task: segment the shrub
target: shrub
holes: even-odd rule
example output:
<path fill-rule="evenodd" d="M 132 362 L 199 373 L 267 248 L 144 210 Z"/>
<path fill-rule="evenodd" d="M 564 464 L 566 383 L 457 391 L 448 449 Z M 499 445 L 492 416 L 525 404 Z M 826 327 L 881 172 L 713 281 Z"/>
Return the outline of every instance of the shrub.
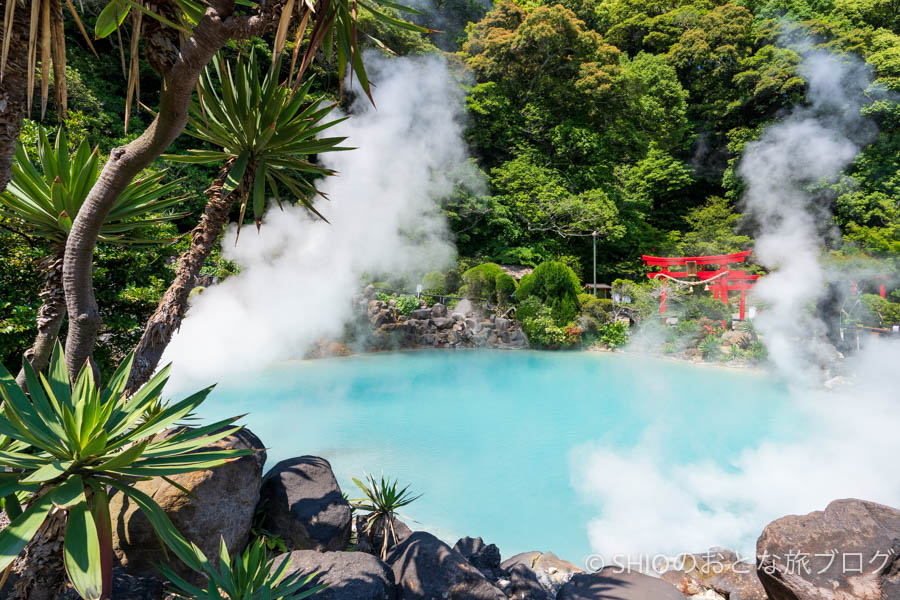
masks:
<path fill-rule="evenodd" d="M 292 561 L 289 554 L 276 567 L 274 558 L 269 558 L 265 540 L 261 539 L 249 544 L 242 554 L 231 558 L 222 537 L 217 561 L 208 559 L 200 549 L 192 544 L 192 550 L 202 566 L 202 573 L 207 577 L 207 586 L 202 588 L 186 581 L 164 564 L 157 568 L 176 585 L 173 596 L 187 600 L 205 600 L 225 597 L 234 600 L 270 599 L 275 600 L 302 600 L 310 597 L 325 588 L 325 584 L 314 585 L 317 574 L 300 571 L 285 575 Z"/>
<path fill-rule="evenodd" d="M 602 344 L 612 349 L 624 346 L 628 341 L 628 327 L 624 322 L 618 321 L 601 325 L 598 332 L 599 336 L 598 341 Z"/>
<path fill-rule="evenodd" d="M 612 312 L 614 309 L 614 305 L 612 299 L 599 298 L 595 298 L 591 296 L 589 300 L 581 305 L 581 313 L 590 317 L 602 323 L 606 323 L 610 321 L 612 316 Z"/>
<path fill-rule="evenodd" d="M 478 300 L 485 301 L 496 301 L 496 285 L 497 277 L 505 272 L 495 263 L 485 263 L 468 269 L 463 275 L 463 280 L 468 291 L 468 297 Z"/>
<path fill-rule="evenodd" d="M 64 543 L 57 556 L 44 557 L 40 563 L 43 569 L 58 559 L 81 598 L 108 597 L 112 565 L 100 557 L 112 555 L 112 532 L 109 516 L 108 491 L 117 491 L 140 508 L 160 540 L 193 570 L 201 570 L 201 562 L 154 499 L 132 485 L 147 475 L 168 476 L 211 468 L 252 452 L 248 450 L 209 450 L 208 446 L 240 429 L 231 425 L 238 417 L 229 418 L 203 427 L 179 430 L 163 440 L 157 434 L 192 415 L 213 388 L 206 389 L 176 403 L 160 404 L 159 400 L 171 367 L 162 368 L 130 398 L 123 395 L 134 356 L 129 355 L 119 367 L 104 390 L 97 386 L 90 368 L 81 369 L 72 388 L 61 345 L 57 342 L 47 376 L 36 374 L 25 360 L 28 396 L 17 386 L 12 376 L 0 366 L 0 398 L 4 402 L 0 419 L 4 507 L 13 523 L 0 532 L 0 570 L 7 568 L 52 514 L 62 514 L 65 525 Z M 38 538 L 36 551 L 46 552 L 51 539 Z M 54 506 L 67 509 L 64 513 L 55 513 Z"/>
<path fill-rule="evenodd" d="M 422 281 L 423 291 L 430 294 L 442 295 L 447 294 L 447 283 L 446 278 L 443 273 L 437 271 L 433 271 L 425 274 Z"/>
<path fill-rule="evenodd" d="M 538 348 L 555 349 L 563 347 L 567 345 L 569 340 L 569 336 L 564 328 L 557 326 L 548 309 L 541 314 L 521 321 L 522 328 L 532 346 Z"/>
<path fill-rule="evenodd" d="M 540 264 L 533 273 L 523 278 L 516 292 L 516 299 L 520 302 L 532 296 L 536 297 L 544 304 L 549 307 L 553 318 L 557 325 L 565 324 L 573 320 L 578 313 L 578 296 L 581 291 L 580 282 L 572 269 L 559 262 L 549 261 Z"/>
<path fill-rule="evenodd" d="M 419 300 L 413 296 L 404 295 L 398 297 L 396 300 L 396 307 L 399 312 L 404 315 L 410 315 L 415 310 L 419 308 L 420 304 Z"/>
<path fill-rule="evenodd" d="M 864 294 L 859 298 L 865 309 L 862 319 L 864 324 L 877 327 L 889 327 L 896 324 L 900 324 L 900 304 L 892 302 L 875 294 Z"/>
<path fill-rule="evenodd" d="M 701 342 L 699 345 L 700 350 L 704 359 L 711 360 L 718 358 L 721 353 L 720 341 L 715 335 L 707 335 Z"/>
<path fill-rule="evenodd" d="M 684 299 L 681 303 L 682 317 L 686 319 L 698 319 L 705 318 L 717 321 L 730 320 L 730 310 L 723 302 L 708 295 L 697 296 L 691 295 Z"/>
<path fill-rule="evenodd" d="M 502 305 L 507 305 L 512 301 L 514 292 L 516 291 L 516 283 L 514 278 L 506 273 L 504 272 L 497 275 L 495 279 L 495 289 L 497 302 Z"/>
<path fill-rule="evenodd" d="M 748 346 L 746 353 L 748 357 L 755 361 L 760 362 L 767 360 L 768 352 L 766 347 L 761 340 L 756 340 Z"/>
<path fill-rule="evenodd" d="M 579 304 L 579 306 L 583 308 L 587 304 L 595 299 L 594 294 L 586 293 L 580 293 L 577 297 Z"/>
<path fill-rule="evenodd" d="M 546 308 L 537 298 L 532 296 L 519 303 L 516 309 L 516 318 L 521 322 L 527 319 L 538 316 Z"/>
<path fill-rule="evenodd" d="M 388 548 L 388 543 L 391 538 L 398 539 L 394 530 L 395 517 L 399 516 L 396 511 L 418 499 L 422 495 L 414 495 L 408 491 L 408 486 L 398 490 L 398 481 L 385 479 L 383 474 L 378 482 L 373 475 L 369 472 L 364 483 L 354 477 L 353 481 L 361 490 L 365 497 L 351 501 L 351 505 L 356 509 L 370 511 L 365 521 L 366 533 L 370 532 L 375 524 L 379 522 L 383 524 L 383 546 L 381 550 L 381 559 L 385 560 Z"/>

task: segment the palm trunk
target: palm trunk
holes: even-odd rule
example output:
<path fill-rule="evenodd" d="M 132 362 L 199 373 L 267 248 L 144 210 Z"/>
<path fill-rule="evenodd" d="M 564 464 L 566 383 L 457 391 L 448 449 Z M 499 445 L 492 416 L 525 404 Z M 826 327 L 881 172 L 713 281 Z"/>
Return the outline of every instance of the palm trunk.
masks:
<path fill-rule="evenodd" d="M 154 160 L 161 155 L 182 132 L 187 122 L 188 108 L 195 84 L 201 72 L 217 51 L 230 40 L 246 39 L 253 35 L 261 35 L 275 27 L 282 3 L 277 1 L 264 3 L 254 16 L 233 16 L 234 0 L 210 0 L 203 17 L 188 40 L 183 44 L 173 64 L 164 75 L 159 109 L 153 122 L 139 137 L 124 146 L 114 149 L 73 222 L 67 243 L 63 268 L 63 279 L 69 318 L 69 327 L 66 342 L 66 362 L 70 374 L 74 379 L 91 355 L 101 323 L 100 315 L 93 289 L 93 253 L 101 227 L 116 200 L 135 177 Z"/>
<path fill-rule="evenodd" d="M 37 314 L 37 334 L 33 346 L 25 354 L 25 358 L 36 372 L 44 370 L 47 366 L 66 314 L 65 294 L 62 283 L 62 270 L 64 246 L 60 245 L 51 256 L 44 259 L 42 266 L 45 276 L 44 286 L 40 293 L 42 303 Z M 16 379 L 19 386 L 25 389 L 25 372 L 23 367 L 19 373 Z"/>
<path fill-rule="evenodd" d="M 65 583 L 65 569 L 63 559 L 63 549 L 66 520 L 66 510 L 56 507 L 43 523 L 25 549 L 23 554 L 15 563 L 15 570 L 19 577 L 10 595 L 8 600 L 55 600 Z"/>
<path fill-rule="evenodd" d="M 220 172 L 206 192 L 208 199 L 203 216 L 191 233 L 191 246 L 179 257 L 176 277 L 160 301 L 157 308 L 148 321 L 141 339 L 136 347 L 132 369 L 129 376 L 126 393 L 131 394 L 148 381 L 157 367 L 164 351 L 180 327 L 188 308 L 188 298 L 196 284 L 201 270 L 223 231 L 235 198 L 239 197 L 245 187 L 244 183 L 231 193 L 223 193 L 223 185 L 231 165 L 230 161 Z M 249 164 L 243 181 L 252 181 L 254 169 Z"/>
<path fill-rule="evenodd" d="M 27 69 L 27 57 L 29 26 L 30 4 L 16 0 L 6 0 L 6 2 L 16 2 L 9 44 L 8 59 L 3 77 L 0 83 L 0 192 L 4 191 L 10 179 L 12 162 L 22 120 L 26 111 Z M 0 41 L 2 41 L 5 33 L 0 26 Z"/>

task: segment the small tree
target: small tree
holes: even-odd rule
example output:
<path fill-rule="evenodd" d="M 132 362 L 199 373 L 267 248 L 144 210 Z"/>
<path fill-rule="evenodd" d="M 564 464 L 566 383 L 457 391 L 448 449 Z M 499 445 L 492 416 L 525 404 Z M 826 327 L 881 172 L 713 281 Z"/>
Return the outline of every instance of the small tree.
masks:
<path fill-rule="evenodd" d="M 112 535 L 107 490 L 111 488 L 125 495 L 141 509 L 162 541 L 186 564 L 199 572 L 202 563 L 156 502 L 132 485 L 137 480 L 169 476 L 214 467 L 251 450 L 203 450 L 206 446 L 241 429 L 231 426 L 237 416 L 195 429 L 182 428 L 166 438 L 156 435 L 191 415 L 211 391 L 210 387 L 172 405 L 160 406 L 159 397 L 168 379 L 168 365 L 128 399 L 123 394 L 131 362 L 131 355 L 121 364 L 103 391 L 97 386 L 90 368 L 84 367 L 72 387 L 61 346 L 57 343 L 46 377 L 38 374 L 25 362 L 29 396 L 25 395 L 7 371 L 0 365 L 0 396 L 4 402 L 0 418 L 0 467 L 0 496 L 12 523 L 0 532 L 0 570 L 8 569 L 22 550 L 26 550 L 14 598 L 55 598 L 66 571 L 77 592 L 87 600 L 110 599 L 112 576 Z"/>
<path fill-rule="evenodd" d="M 545 305 L 550 308 L 553 318 L 558 325 L 564 325 L 572 321 L 578 313 L 578 296 L 581 291 L 580 282 L 572 269 L 562 263 L 554 261 L 548 261 L 540 264 L 530 275 L 523 277 L 515 294 L 516 300 L 521 301 L 533 296 L 537 298 Z"/>

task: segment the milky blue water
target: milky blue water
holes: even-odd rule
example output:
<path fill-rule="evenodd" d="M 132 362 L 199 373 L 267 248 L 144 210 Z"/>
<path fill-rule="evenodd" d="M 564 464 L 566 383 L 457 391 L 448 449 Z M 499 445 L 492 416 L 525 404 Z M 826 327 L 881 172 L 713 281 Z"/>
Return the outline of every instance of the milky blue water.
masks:
<path fill-rule="evenodd" d="M 481 536 L 499 546 L 504 557 L 526 550 L 550 550 L 577 563 L 590 551 L 586 525 L 603 508 L 579 495 L 571 480 L 571 452 L 578 446 L 592 441 L 627 450 L 650 428 L 666 450 L 664 459 L 674 465 L 712 459 L 726 469 L 733 456 L 765 439 L 779 440 L 791 433 L 783 429 L 790 406 L 785 388 L 766 375 L 729 369 L 690 365 L 632 355 L 577 352 L 569 353 L 490 351 L 423 351 L 284 363 L 244 382 L 219 384 L 199 415 L 205 419 L 249 412 L 243 422 L 269 446 L 267 468 L 284 458 L 306 454 L 323 456 L 331 462 L 340 483 L 351 498 L 359 496 L 350 478 L 370 471 L 398 478 L 423 496 L 404 512 L 415 521 L 413 528 L 425 528 L 452 544 L 462 535 Z"/>

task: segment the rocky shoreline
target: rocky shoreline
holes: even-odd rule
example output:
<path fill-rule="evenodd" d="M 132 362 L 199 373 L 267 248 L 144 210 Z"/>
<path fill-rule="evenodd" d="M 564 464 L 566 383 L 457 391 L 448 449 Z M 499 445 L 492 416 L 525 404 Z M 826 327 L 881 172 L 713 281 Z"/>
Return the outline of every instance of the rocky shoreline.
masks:
<path fill-rule="evenodd" d="M 413 531 L 396 518 L 384 561 L 379 556 L 384 540 L 378 527 L 367 533 L 364 525 L 367 515 L 355 514 L 338 484 L 327 459 L 304 455 L 280 461 L 263 475 L 266 453 L 264 443 L 246 428 L 216 443 L 217 447 L 252 448 L 255 452 L 216 469 L 174 476 L 175 486 L 158 478 L 136 484 L 156 499 L 179 530 L 211 557 L 222 538 L 233 556 L 258 535 L 280 540 L 286 550 L 276 558 L 276 565 L 290 559 L 289 572 L 318 573 L 317 581 L 328 586 L 314 597 L 323 600 L 632 600 L 900 600 L 900 510 L 865 501 L 849 499 L 832 502 L 824 511 L 778 519 L 766 526 L 757 543 L 757 563 L 742 562 L 734 552 L 722 549 L 679 557 L 680 562 L 657 577 L 612 566 L 593 571 L 563 560 L 550 552 L 525 552 L 503 559 L 500 548 L 477 537 L 463 537 L 452 547 L 426 531 Z M 145 516 L 117 495 L 111 504 L 116 564 L 113 599 L 120 600 L 161 600 L 169 597 L 154 565 L 166 557 Z M 197 577 L 170 554 L 167 564 L 187 578 Z M 72 589 L 59 598 L 77 599 Z"/>

